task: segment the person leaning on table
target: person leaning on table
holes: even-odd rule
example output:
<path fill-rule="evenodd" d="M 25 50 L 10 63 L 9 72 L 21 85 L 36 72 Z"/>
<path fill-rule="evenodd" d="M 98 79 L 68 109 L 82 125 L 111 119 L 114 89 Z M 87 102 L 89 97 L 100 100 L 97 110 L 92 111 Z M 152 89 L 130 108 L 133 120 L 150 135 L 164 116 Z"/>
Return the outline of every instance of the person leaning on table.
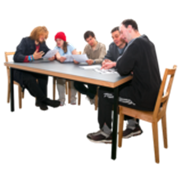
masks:
<path fill-rule="evenodd" d="M 86 33 L 85 31 L 84 38 L 87 43 L 88 43 L 85 47 L 83 53 L 84 54 L 86 54 L 89 59 L 86 61 L 88 65 L 97 64 L 101 64 L 105 55 L 106 55 L 106 49 L 105 45 L 97 41 L 95 35 L 92 31 L 87 31 Z M 74 87 L 81 93 L 87 95 L 87 97 L 89 100 L 91 104 L 93 104 L 95 103 L 94 99 L 97 93 L 97 85 L 91 84 L 75 81 L 74 83 Z M 74 60 L 74 63 L 78 64 L 79 63 Z M 85 86 L 86 84 L 87 86 L 87 87 Z"/>
<path fill-rule="evenodd" d="M 22 89 L 26 88 L 32 96 L 36 97 L 36 106 L 40 107 L 41 110 L 47 110 L 48 108 L 47 106 L 57 107 L 61 104 L 60 103 L 59 101 L 50 100 L 47 96 L 47 90 L 48 76 L 46 75 L 30 72 L 14 69 L 14 80 L 18 82 L 21 85 Z M 29 37 L 26 37 L 22 39 L 20 43 L 17 47 L 14 57 L 14 61 L 16 62 L 23 63 L 28 63 L 36 61 L 38 59 L 42 58 L 42 57 L 45 53 L 49 51 L 49 49 L 46 44 L 45 41 L 47 39 L 48 35 L 48 31 L 46 27 L 42 26 L 43 27 L 39 26 L 35 28 L 34 28 L 31 33 Z M 55 56 L 49 59 L 51 61 L 55 59 Z"/>
<path fill-rule="evenodd" d="M 119 104 L 128 107 L 141 110 L 149 111 L 153 111 L 159 90 L 161 81 L 158 63 L 154 44 L 152 43 L 146 35 L 140 35 L 137 24 L 134 20 L 129 19 L 123 21 L 120 27 L 120 37 L 124 39 L 128 44 L 123 54 L 117 60 L 117 62 L 109 62 L 103 65 L 102 69 L 109 69 L 115 66 L 120 76 L 128 75 L 133 73 L 133 77 L 132 81 L 124 84 L 119 87 Z M 112 107 L 114 100 L 113 90 L 108 88 L 100 88 L 99 91 L 98 118 L 100 129 L 98 132 L 88 134 L 87 136 L 91 141 L 98 142 L 103 142 L 110 143 L 112 140 L 111 121 L 111 115 Z M 128 138 L 132 136 L 141 135 L 142 131 L 139 125 L 135 119 L 128 116 L 128 124 L 126 129 L 123 133 L 123 138 Z"/>

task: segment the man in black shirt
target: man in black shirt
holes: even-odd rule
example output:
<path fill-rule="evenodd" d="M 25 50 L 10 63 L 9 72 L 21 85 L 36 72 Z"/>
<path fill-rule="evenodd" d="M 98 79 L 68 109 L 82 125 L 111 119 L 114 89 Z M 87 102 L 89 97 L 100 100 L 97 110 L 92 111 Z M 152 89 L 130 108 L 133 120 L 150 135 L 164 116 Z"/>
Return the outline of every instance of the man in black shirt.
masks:
<path fill-rule="evenodd" d="M 119 104 L 128 107 L 141 110 L 149 111 L 153 111 L 158 93 L 160 87 L 161 81 L 156 53 L 154 45 L 148 38 L 146 35 L 140 35 L 137 24 L 134 20 L 129 19 L 123 21 L 120 27 L 120 37 L 125 40 L 128 44 L 122 55 L 118 58 L 116 62 L 109 62 L 103 65 L 101 69 L 109 69 L 115 67 L 120 75 L 126 75 L 133 74 L 133 79 L 129 82 L 120 86 L 119 89 Z M 108 143 L 112 141 L 111 122 L 111 114 L 114 95 L 112 89 L 103 88 L 99 90 L 99 105 L 98 118 L 100 129 L 98 132 L 88 134 L 87 137 L 91 140 L 97 142 L 103 142 Z M 123 133 L 123 138 L 128 138 L 132 136 L 141 135 L 142 131 L 140 127 L 135 118 L 124 116 L 128 120 L 128 124 L 126 129 Z"/>

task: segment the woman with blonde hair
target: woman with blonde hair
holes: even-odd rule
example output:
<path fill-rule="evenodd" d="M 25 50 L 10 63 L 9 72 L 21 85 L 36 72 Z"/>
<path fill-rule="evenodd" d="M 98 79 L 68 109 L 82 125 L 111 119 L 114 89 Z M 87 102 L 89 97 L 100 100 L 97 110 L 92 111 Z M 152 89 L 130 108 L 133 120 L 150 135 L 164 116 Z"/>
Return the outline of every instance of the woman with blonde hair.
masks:
<path fill-rule="evenodd" d="M 64 62 L 68 62 L 65 56 L 68 55 L 77 54 L 77 52 L 75 48 L 66 41 L 66 36 L 64 32 L 58 32 L 55 36 L 56 45 L 55 50 L 59 50 L 58 51 L 56 55 L 56 59 L 62 63 Z M 57 87 L 59 95 L 60 106 L 66 105 L 65 104 L 65 87 L 66 79 L 58 78 L 57 79 Z M 74 87 L 74 85 L 73 81 L 70 81 L 71 91 L 71 96 L 70 101 L 72 105 L 75 105 L 76 103 L 76 96 L 75 96 L 77 91 L 76 90 Z"/>
<path fill-rule="evenodd" d="M 39 59 L 42 58 L 43 55 L 49 51 L 49 49 L 46 44 L 45 41 L 48 37 L 48 33 L 49 33 L 46 27 L 44 26 L 37 26 L 39 27 L 34 28 L 31 33 L 29 37 L 26 37 L 22 39 L 20 43 L 17 47 L 14 57 L 14 61 L 16 62 L 27 63 L 34 62 Z M 54 101 L 47 98 L 47 90 L 48 76 L 31 72 L 30 72 L 14 69 L 14 80 L 18 82 L 21 85 L 22 89 L 26 88 L 30 93 L 32 96 L 36 97 L 36 106 L 40 107 L 41 110 L 47 110 L 48 108 L 47 106 L 57 107 L 60 105 L 60 101 Z M 55 59 L 55 56 L 49 59 L 51 61 Z"/>

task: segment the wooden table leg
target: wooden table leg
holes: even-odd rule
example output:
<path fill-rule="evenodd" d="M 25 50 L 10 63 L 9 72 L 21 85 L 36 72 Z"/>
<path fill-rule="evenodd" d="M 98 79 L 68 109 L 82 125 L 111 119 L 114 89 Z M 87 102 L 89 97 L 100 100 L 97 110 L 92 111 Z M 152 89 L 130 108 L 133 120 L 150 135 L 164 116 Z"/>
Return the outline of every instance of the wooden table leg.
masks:
<path fill-rule="evenodd" d="M 115 88 L 114 89 L 114 115 L 113 119 L 114 117 L 113 126 L 112 141 L 112 151 L 111 157 L 114 161 L 116 159 L 117 145 L 117 128 L 118 120 L 117 122 L 118 114 L 118 87 L 117 87 Z"/>
<path fill-rule="evenodd" d="M 14 83 L 13 78 L 13 68 L 10 68 L 10 91 L 11 89 L 10 93 L 11 97 L 10 103 L 11 102 L 10 106 L 11 108 L 11 112 L 15 111 L 14 110 L 14 86 L 13 81 Z"/>

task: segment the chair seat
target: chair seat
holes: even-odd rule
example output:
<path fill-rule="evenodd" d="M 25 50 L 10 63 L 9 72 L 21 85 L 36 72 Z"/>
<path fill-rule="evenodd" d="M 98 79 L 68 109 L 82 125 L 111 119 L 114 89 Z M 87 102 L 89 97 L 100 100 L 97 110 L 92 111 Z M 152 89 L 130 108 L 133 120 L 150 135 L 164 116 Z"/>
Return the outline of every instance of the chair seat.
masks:
<path fill-rule="evenodd" d="M 132 117 L 144 120 L 152 123 L 153 121 L 153 111 L 146 111 L 138 110 L 122 106 L 118 106 L 120 107 L 120 112 L 121 110 L 122 114 L 131 116 Z M 157 116 L 157 121 L 165 114 L 165 110 L 162 108 L 160 108 Z"/>

